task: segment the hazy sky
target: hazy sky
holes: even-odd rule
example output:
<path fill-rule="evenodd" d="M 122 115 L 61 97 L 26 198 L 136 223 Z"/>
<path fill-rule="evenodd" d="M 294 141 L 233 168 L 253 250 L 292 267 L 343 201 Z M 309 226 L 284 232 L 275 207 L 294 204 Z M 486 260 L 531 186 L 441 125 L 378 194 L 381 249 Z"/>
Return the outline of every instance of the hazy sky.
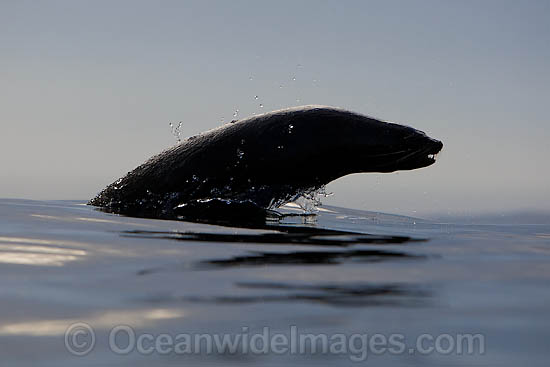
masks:
<path fill-rule="evenodd" d="M 238 118 L 277 108 L 305 104 L 324 104 L 342 107 L 387 120 L 411 125 L 444 142 L 444 149 L 435 165 L 421 170 L 391 174 L 357 174 L 340 179 L 327 187 L 334 193 L 325 203 L 411 215 L 435 212 L 466 213 L 528 209 L 550 210 L 550 130 L 548 117 L 550 101 L 550 1 L 134 1 L 42 1 L 0 0 L 0 196 L 36 199 L 89 199 L 104 187 L 151 156 L 176 142 L 168 123 L 182 121 L 183 137 L 229 122 L 238 108 Z"/>

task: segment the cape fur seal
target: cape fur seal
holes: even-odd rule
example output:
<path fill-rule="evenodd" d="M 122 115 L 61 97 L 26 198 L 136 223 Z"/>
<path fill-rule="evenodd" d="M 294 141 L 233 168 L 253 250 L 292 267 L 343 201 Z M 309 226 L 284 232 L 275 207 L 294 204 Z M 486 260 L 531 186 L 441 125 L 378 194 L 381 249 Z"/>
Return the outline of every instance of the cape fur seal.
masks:
<path fill-rule="evenodd" d="M 341 109 L 323 106 L 305 106 L 276 111 L 230 123 L 187 139 L 155 156 L 106 188 L 88 203 L 110 212 L 142 217 L 196 219 L 213 215 L 234 216 L 243 212 L 257 214 L 295 199 L 303 193 L 323 186 L 333 180 L 351 173 L 368 172 L 392 172 L 398 170 L 409 170 L 429 166 L 435 162 L 435 156 L 442 148 L 442 143 L 411 127 L 383 121 Z M 224 208 L 232 208 L 228 213 Z"/>

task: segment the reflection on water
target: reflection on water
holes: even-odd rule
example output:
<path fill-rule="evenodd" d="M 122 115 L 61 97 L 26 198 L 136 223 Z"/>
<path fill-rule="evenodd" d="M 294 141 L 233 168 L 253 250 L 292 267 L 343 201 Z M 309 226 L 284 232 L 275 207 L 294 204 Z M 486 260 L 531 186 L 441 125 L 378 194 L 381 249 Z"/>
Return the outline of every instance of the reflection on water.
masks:
<path fill-rule="evenodd" d="M 328 247 L 336 248 L 325 251 L 295 251 L 286 253 L 254 251 L 247 255 L 236 256 L 225 259 L 211 259 L 199 261 L 193 268 L 186 265 L 186 269 L 200 269 L 251 266 L 282 265 L 301 265 L 340 264 L 346 262 L 376 262 L 405 259 L 421 259 L 426 256 L 410 254 L 403 251 L 373 249 L 339 250 L 337 249 L 354 245 L 378 245 L 405 244 L 411 242 L 421 242 L 427 240 L 410 238 L 405 236 L 387 236 L 375 235 L 310 227 L 272 226 L 273 231 L 266 233 L 226 233 L 145 231 L 141 230 L 123 231 L 123 236 L 135 238 L 156 239 L 196 242 L 206 242 L 241 243 L 257 245 L 292 245 Z M 144 275 L 158 272 L 164 270 L 161 268 L 139 270 L 138 275 Z"/>
<path fill-rule="evenodd" d="M 184 316 L 184 312 L 180 309 L 171 309 L 155 308 L 157 309 L 135 310 L 106 311 L 93 315 L 85 315 L 78 319 L 61 319 L 37 320 L 26 322 L 8 323 L 0 326 L 0 335 L 17 335 L 46 336 L 63 335 L 67 329 L 71 324 L 84 322 L 92 326 L 99 329 L 103 328 L 107 329 L 120 324 L 127 324 L 136 327 L 151 325 L 159 320 L 180 318 Z"/>
<path fill-rule="evenodd" d="M 268 228 L 283 233 L 261 233 L 247 234 L 192 232 L 167 232 L 135 230 L 122 232 L 124 236 L 142 238 L 176 240 L 180 241 L 205 242 L 216 242 L 239 243 L 262 244 L 308 245 L 321 246 L 338 246 L 343 247 L 358 244 L 403 244 L 409 242 L 417 242 L 426 241 L 423 239 L 415 239 L 405 236 L 389 236 L 373 235 L 353 232 L 341 231 L 311 227 L 300 227 L 274 226 Z"/>
<path fill-rule="evenodd" d="M 401 284 L 330 284 L 318 285 L 274 283 L 253 283 L 244 282 L 236 283 L 237 287 L 249 289 L 260 293 L 252 295 L 229 295 L 209 297 L 182 297 L 181 300 L 195 302 L 209 302 L 221 304 L 250 303 L 281 302 L 314 302 L 333 306 L 354 307 L 383 306 L 387 305 L 412 307 L 425 303 L 424 299 L 431 294 L 427 291 L 413 286 Z"/>
<path fill-rule="evenodd" d="M 16 264 L 21 265 L 56 266 L 61 266 L 68 262 L 77 260 L 86 255 L 86 251 L 80 249 L 60 247 L 65 243 L 61 242 L 38 239 L 15 237 L 0 237 L 0 263 Z M 68 241 L 72 246 L 75 242 Z"/>
<path fill-rule="evenodd" d="M 400 245 L 415 241 L 424 241 L 404 236 L 383 236 L 302 226 L 274 226 L 269 233 L 217 233 L 195 232 L 156 232 L 137 230 L 123 232 L 123 236 L 134 238 L 159 239 L 194 242 L 204 242 L 243 243 L 257 245 L 300 245 L 323 247 L 323 251 L 304 251 L 278 252 L 250 251 L 246 254 L 221 258 L 208 259 L 195 262 L 192 266 L 150 268 L 139 271 L 137 275 L 146 275 L 166 271 L 225 269 L 248 267 L 284 265 L 289 266 L 320 265 L 335 265 L 347 263 L 376 263 L 386 261 L 419 260 L 426 258 L 426 255 L 411 254 L 404 251 L 373 248 L 346 249 L 347 247 L 357 245 Z M 234 286 L 247 290 L 246 294 L 226 294 L 202 296 L 190 295 L 180 296 L 155 296 L 148 300 L 155 302 L 181 301 L 202 303 L 227 304 L 281 302 L 303 303 L 311 302 L 333 306 L 358 307 L 387 305 L 414 306 L 420 304 L 429 295 L 427 291 L 403 284 L 352 283 L 328 284 L 297 284 L 266 282 L 237 282 Z"/>
<path fill-rule="evenodd" d="M 64 216 L 56 216 L 40 214 L 31 214 L 32 217 L 53 221 L 60 221 L 71 222 L 80 221 L 96 223 L 116 224 L 121 225 L 127 225 L 128 221 L 117 220 L 113 219 L 98 218 L 86 217 Z M 152 225 L 140 223 L 133 222 L 132 225 L 137 226 L 144 227 L 142 226 L 148 227 L 152 227 Z"/>
<path fill-rule="evenodd" d="M 207 260 L 200 262 L 204 266 L 225 267 L 240 266 L 287 265 L 294 264 L 301 265 L 330 264 L 334 265 L 352 261 L 365 263 L 368 262 L 378 262 L 390 260 L 407 259 L 421 259 L 426 256 L 408 254 L 403 252 L 379 250 L 354 250 L 350 251 L 307 251 L 283 253 L 277 253 L 261 252 L 246 256 L 238 256 L 226 259 L 219 259 Z"/>

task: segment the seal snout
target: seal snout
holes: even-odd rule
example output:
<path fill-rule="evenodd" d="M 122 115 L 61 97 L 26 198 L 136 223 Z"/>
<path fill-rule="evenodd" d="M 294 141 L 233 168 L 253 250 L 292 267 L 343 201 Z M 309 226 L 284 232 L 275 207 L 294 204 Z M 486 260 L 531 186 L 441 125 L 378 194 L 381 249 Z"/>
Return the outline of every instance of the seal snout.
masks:
<path fill-rule="evenodd" d="M 440 141 L 432 138 L 428 138 L 429 140 L 427 153 L 430 155 L 436 155 L 441 151 L 443 147 L 443 143 Z"/>
<path fill-rule="evenodd" d="M 421 160 L 423 160 L 425 165 L 430 165 L 436 162 L 436 157 L 443 147 L 443 143 L 441 141 L 431 138 L 427 137 L 427 141 L 425 143 L 425 148 L 422 150 L 423 152 Z"/>
<path fill-rule="evenodd" d="M 422 131 L 415 130 L 412 134 L 407 135 L 403 140 L 406 145 L 406 155 L 398 160 L 397 165 L 394 169 L 415 169 L 429 166 L 435 163 L 437 154 L 443 149 L 443 143 L 436 139 L 430 137 Z"/>

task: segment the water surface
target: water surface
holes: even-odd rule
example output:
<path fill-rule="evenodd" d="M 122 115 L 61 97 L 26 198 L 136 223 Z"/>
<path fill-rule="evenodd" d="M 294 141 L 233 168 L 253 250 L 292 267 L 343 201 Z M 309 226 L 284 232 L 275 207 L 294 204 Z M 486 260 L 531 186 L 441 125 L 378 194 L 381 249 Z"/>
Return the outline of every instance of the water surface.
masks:
<path fill-rule="evenodd" d="M 244 362 L 258 366 L 301 365 L 357 365 L 357 360 L 379 366 L 465 366 L 517 366 L 520 362 L 532 366 L 547 366 L 550 342 L 550 226 L 534 219 L 524 224 L 498 224 L 489 218 L 478 218 L 467 223 L 430 221 L 385 214 L 327 207 L 314 220 L 292 217 L 280 226 L 266 229 L 245 229 L 194 223 L 132 218 L 103 213 L 78 201 L 38 201 L 0 199 L 0 347 L 4 365 L 76 366 L 231 365 Z M 175 353 L 154 345 L 160 335 L 260 335 L 266 327 L 272 335 L 310 334 L 327 336 L 342 335 L 348 340 L 354 335 L 403 335 L 406 346 L 403 352 L 362 353 L 361 339 L 356 339 L 356 348 L 343 353 L 325 353 L 321 351 L 254 353 L 250 351 Z M 414 347 L 418 336 L 424 334 L 433 336 L 467 334 L 483 336 L 485 350 L 459 354 L 455 348 L 446 352 L 419 353 Z M 154 347 L 151 354 L 134 350 L 126 355 L 113 350 L 108 337 L 121 325 L 133 328 L 136 335 L 151 334 L 154 342 L 146 340 L 145 347 Z M 95 345 L 85 356 L 74 355 L 66 344 L 65 332 L 72 325 L 82 321 L 94 329 Z M 74 340 L 84 346 L 91 339 L 83 333 Z M 123 332 L 115 340 L 118 346 L 129 344 Z"/>

